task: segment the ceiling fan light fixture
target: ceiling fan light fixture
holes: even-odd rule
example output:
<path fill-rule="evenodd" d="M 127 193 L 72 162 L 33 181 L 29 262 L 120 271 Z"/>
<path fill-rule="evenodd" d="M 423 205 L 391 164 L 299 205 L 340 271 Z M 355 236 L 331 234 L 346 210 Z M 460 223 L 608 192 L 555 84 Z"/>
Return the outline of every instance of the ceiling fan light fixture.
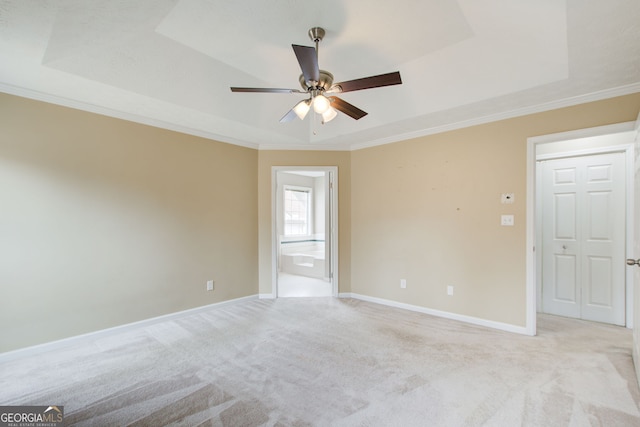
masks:
<path fill-rule="evenodd" d="M 303 100 L 296 104 L 293 109 L 296 114 L 300 120 L 303 120 L 306 116 L 310 108 L 310 106 L 311 100 Z"/>
<path fill-rule="evenodd" d="M 315 112 L 319 114 L 322 114 L 326 112 L 330 107 L 330 103 L 329 99 L 324 96 L 320 94 L 313 98 L 313 107 Z"/>
<path fill-rule="evenodd" d="M 334 119 L 337 115 L 337 111 L 334 108 L 330 107 L 323 113 L 322 112 L 323 123 L 327 123 Z"/>

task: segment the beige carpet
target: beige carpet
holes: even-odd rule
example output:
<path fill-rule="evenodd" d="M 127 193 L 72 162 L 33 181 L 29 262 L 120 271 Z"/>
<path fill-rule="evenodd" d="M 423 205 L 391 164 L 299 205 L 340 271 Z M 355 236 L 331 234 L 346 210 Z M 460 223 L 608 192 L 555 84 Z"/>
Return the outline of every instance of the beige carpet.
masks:
<path fill-rule="evenodd" d="M 0 405 L 64 405 L 67 425 L 120 426 L 128 425 L 151 426 L 173 425 L 192 426 L 633 426 L 640 426 L 640 392 L 634 378 L 631 356 L 631 332 L 623 328 L 540 315 L 538 337 L 526 337 L 350 299 L 315 298 L 301 299 L 258 300 L 234 304 L 41 355 L 0 364 Z"/>

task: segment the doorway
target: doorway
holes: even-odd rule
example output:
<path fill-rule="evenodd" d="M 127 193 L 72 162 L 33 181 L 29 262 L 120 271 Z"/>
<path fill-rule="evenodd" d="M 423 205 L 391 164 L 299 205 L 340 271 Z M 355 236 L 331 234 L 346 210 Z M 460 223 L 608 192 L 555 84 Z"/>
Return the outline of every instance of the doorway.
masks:
<path fill-rule="evenodd" d="M 273 294 L 277 297 L 317 297 L 336 296 L 338 287 L 336 270 L 337 260 L 337 167 L 273 167 L 272 205 L 273 209 Z"/>
<path fill-rule="evenodd" d="M 536 335 L 536 313 L 544 310 L 543 295 L 543 260 L 544 256 L 542 215 L 543 209 L 541 198 L 542 174 L 537 168 L 540 160 L 568 159 L 615 153 L 621 153 L 624 165 L 624 216 L 623 220 L 624 228 L 623 254 L 633 253 L 633 239 L 631 238 L 634 228 L 633 221 L 634 215 L 633 196 L 634 144 L 634 122 L 629 122 L 575 131 L 529 138 L 527 148 L 527 296 L 526 329 L 528 334 Z M 625 267 L 623 275 L 624 299 L 624 325 L 629 328 L 633 328 L 633 279 Z M 603 295 L 597 295 L 596 300 L 602 301 Z M 603 261 L 594 256 L 593 261 Z M 560 256 L 563 249 L 560 243 Z M 566 298 L 567 294 L 560 295 Z M 568 252 L 569 246 L 565 245 Z M 562 261 L 568 261 L 568 257 Z"/>

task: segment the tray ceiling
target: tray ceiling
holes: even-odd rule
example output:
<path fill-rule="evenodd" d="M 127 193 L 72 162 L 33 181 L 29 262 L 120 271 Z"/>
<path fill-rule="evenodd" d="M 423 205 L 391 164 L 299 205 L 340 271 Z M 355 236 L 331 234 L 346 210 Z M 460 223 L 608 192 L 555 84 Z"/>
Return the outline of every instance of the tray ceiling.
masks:
<path fill-rule="evenodd" d="M 264 149 L 329 149 L 350 150 L 548 109 L 640 91 L 640 3 L 636 0 L 615 0 L 611 2 L 476 0 L 319 1 L 263 0 L 128 0 L 0 1 L 0 91 L 34 98 L 240 145 Z M 404 84 L 342 94 L 343 99 L 370 113 L 358 122 L 342 114 L 323 126 L 317 115 L 309 114 L 305 120 L 282 124 L 278 120 L 305 95 L 295 94 L 230 93 L 230 86 L 299 88 L 300 69 L 290 44 L 312 45 L 306 30 L 321 25 L 327 33 L 319 48 L 319 67 L 333 73 L 337 82 L 400 70 Z"/>

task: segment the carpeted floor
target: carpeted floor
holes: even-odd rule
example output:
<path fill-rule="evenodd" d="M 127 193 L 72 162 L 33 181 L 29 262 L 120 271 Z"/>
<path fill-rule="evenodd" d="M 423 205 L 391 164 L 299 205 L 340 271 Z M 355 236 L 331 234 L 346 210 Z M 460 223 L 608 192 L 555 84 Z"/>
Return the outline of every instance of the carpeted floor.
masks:
<path fill-rule="evenodd" d="M 351 299 L 315 298 L 258 300 L 224 306 L 36 356 L 0 364 L 0 405 L 64 405 L 66 425 L 121 426 L 164 426 L 536 426 L 640 426 L 640 392 L 634 377 L 631 355 L 631 332 L 623 328 L 542 315 L 538 318 L 538 337 L 527 337 Z"/>

